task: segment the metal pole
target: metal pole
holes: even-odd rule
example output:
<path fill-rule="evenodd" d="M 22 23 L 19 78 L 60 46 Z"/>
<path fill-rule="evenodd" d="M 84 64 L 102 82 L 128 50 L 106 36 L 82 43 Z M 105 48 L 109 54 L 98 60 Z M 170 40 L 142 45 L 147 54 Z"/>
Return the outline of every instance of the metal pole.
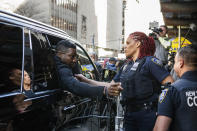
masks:
<path fill-rule="evenodd" d="M 122 107 L 120 103 L 120 96 L 117 96 L 116 102 L 117 110 L 116 108 L 117 113 L 115 119 L 115 131 L 123 131 L 123 111 Z"/>
<path fill-rule="evenodd" d="M 118 53 L 122 52 L 121 51 L 121 43 L 122 39 L 120 37 L 119 39 L 119 52 Z"/>
<path fill-rule="evenodd" d="M 190 30 L 190 28 L 189 28 L 185 36 L 184 35 L 184 39 L 181 43 L 180 47 L 182 47 L 182 46 L 184 43 L 186 39 L 188 34 L 189 34 Z"/>
<path fill-rule="evenodd" d="M 179 24 L 178 29 L 178 40 L 179 42 L 178 49 L 181 48 L 181 26 Z"/>
<path fill-rule="evenodd" d="M 93 50 L 95 53 L 95 44 L 94 46 L 95 43 L 94 42 L 95 34 L 93 34 L 92 39 Z"/>
<path fill-rule="evenodd" d="M 117 101 L 116 102 L 117 106 L 116 104 L 117 108 L 116 110 L 117 112 L 115 119 L 115 131 L 119 131 L 120 126 L 119 121 L 119 108 L 120 100 L 120 96 L 117 96 Z"/>

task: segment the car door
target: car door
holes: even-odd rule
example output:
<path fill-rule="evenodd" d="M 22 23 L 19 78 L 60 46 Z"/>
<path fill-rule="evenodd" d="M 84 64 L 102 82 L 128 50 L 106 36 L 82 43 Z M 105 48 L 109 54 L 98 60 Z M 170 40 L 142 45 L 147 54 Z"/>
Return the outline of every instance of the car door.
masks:
<path fill-rule="evenodd" d="M 11 119 L 13 119 L 16 114 L 21 114 L 28 111 L 28 107 L 32 104 L 31 100 L 29 101 L 25 101 L 26 97 L 23 92 L 24 84 L 24 78 L 28 75 L 24 72 L 23 68 L 24 60 L 24 29 L 25 28 L 14 25 L 2 22 L 0 22 L 0 33 L 1 31 L 0 40 L 0 92 L 0 129 L 3 128 L 7 128 L 8 125 Z M 28 77 L 28 81 L 30 82 L 30 77 Z"/>
<path fill-rule="evenodd" d="M 43 106 L 43 104 L 48 105 L 55 103 L 57 98 L 57 94 L 61 92 L 61 91 L 58 85 L 57 76 L 55 69 L 55 65 L 53 61 L 53 57 L 52 53 L 50 49 L 50 44 L 47 37 L 45 33 L 42 33 L 38 31 L 30 29 L 28 32 L 29 40 L 30 43 L 28 48 L 26 45 L 26 50 L 30 50 L 29 54 L 28 53 L 28 51 L 25 56 L 25 61 L 24 70 L 28 72 L 28 71 L 31 72 L 32 79 L 31 86 L 29 90 L 24 90 L 25 94 L 30 98 L 27 99 L 32 99 L 36 103 L 38 104 L 34 106 Z M 28 56 L 31 55 L 31 58 Z"/>

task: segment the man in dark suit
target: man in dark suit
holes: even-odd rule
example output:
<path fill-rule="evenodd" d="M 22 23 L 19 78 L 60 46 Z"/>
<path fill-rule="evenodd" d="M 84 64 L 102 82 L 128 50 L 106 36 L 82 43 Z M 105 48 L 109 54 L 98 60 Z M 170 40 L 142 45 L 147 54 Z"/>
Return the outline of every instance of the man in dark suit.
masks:
<path fill-rule="evenodd" d="M 55 59 L 54 57 L 56 63 L 59 80 L 61 88 L 62 88 L 69 91 L 70 92 L 80 96 L 91 97 L 97 97 L 100 99 L 105 95 L 118 96 L 120 92 L 123 89 L 120 87 L 120 83 L 110 83 L 100 82 L 99 85 L 94 85 L 88 84 L 84 82 L 80 82 L 80 81 L 76 79 L 72 71 L 72 70 L 75 65 L 77 61 L 76 55 L 77 57 L 76 49 L 76 45 L 75 45 L 68 41 L 63 40 L 59 42 L 58 43 L 56 47 L 56 54 Z"/>

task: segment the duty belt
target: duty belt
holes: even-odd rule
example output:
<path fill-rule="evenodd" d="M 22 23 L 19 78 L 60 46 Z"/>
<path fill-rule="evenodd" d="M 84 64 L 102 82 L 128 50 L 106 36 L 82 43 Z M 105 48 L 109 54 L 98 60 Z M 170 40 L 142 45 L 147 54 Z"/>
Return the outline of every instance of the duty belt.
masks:
<path fill-rule="evenodd" d="M 155 102 L 148 102 L 144 103 L 138 104 L 127 105 L 126 107 L 126 111 L 131 112 L 135 112 L 145 110 L 151 110 L 149 109 L 155 110 L 157 107 L 157 103 Z"/>

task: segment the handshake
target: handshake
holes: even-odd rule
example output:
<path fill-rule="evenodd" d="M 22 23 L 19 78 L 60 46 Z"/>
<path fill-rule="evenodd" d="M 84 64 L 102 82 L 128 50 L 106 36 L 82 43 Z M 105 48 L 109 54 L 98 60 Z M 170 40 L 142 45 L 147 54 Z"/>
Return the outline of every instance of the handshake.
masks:
<path fill-rule="evenodd" d="M 88 83 L 89 84 L 97 86 L 103 86 L 105 87 L 103 93 L 103 94 L 107 96 L 107 95 L 112 96 L 118 96 L 123 89 L 121 86 L 121 83 L 115 83 L 112 79 L 112 82 L 110 83 L 105 82 L 101 82 L 93 80 L 87 78 L 81 74 L 75 74 L 75 76 L 79 81 Z"/>
<path fill-rule="evenodd" d="M 124 89 L 121 87 L 121 83 L 116 83 L 112 81 L 111 83 L 108 83 L 108 86 L 105 86 L 104 93 L 106 95 L 115 96 L 119 96 L 120 92 Z"/>

